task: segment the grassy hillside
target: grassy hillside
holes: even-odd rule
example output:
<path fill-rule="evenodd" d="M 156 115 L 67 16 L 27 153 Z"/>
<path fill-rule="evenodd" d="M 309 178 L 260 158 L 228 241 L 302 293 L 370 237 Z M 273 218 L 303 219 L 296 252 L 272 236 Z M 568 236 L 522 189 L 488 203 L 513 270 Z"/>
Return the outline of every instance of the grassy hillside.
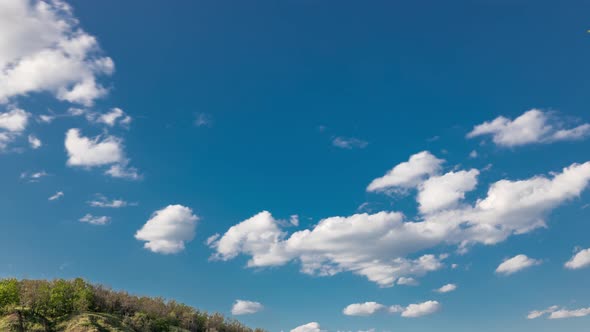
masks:
<path fill-rule="evenodd" d="M 161 298 L 141 297 L 95 285 L 90 284 L 81 279 L 48 281 L 42 280 L 29 280 L 1 279 L 0 284 L 0 331 L 25 332 L 153 332 L 265 332 L 260 329 L 253 330 L 234 320 L 229 320 L 218 314 L 209 314 L 173 301 L 167 301 Z"/>

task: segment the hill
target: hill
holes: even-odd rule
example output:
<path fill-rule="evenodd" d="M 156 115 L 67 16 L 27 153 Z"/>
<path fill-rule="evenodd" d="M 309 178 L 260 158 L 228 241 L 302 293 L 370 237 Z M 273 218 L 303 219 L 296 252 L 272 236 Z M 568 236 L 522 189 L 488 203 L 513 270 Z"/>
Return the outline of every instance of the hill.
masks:
<path fill-rule="evenodd" d="M 79 278 L 72 280 L 57 279 L 52 281 L 4 279 L 0 280 L 0 331 L 31 332 L 202 332 L 265 332 L 260 329 L 253 330 L 237 321 L 224 318 L 220 313 L 209 314 L 180 303 L 165 300 L 161 298 L 143 297 L 128 294 L 127 292 L 115 291 L 100 285 L 93 285 Z"/>

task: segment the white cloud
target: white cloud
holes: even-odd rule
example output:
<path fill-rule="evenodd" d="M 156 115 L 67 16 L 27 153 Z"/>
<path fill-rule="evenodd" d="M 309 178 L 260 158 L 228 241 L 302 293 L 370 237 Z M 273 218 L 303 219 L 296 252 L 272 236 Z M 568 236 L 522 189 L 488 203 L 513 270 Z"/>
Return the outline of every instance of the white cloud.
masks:
<path fill-rule="evenodd" d="M 206 113 L 196 113 L 195 116 L 194 125 L 198 127 L 211 127 L 213 124 L 213 119 L 211 115 Z"/>
<path fill-rule="evenodd" d="M 573 310 L 561 309 L 553 312 L 549 315 L 549 319 L 560 319 L 569 318 L 582 317 L 590 315 L 590 307 L 578 309 Z"/>
<path fill-rule="evenodd" d="M 20 178 L 23 179 L 27 179 L 29 183 L 30 182 L 37 182 L 42 178 L 48 176 L 49 174 L 42 170 L 43 171 L 33 172 L 25 172 L 21 173 Z"/>
<path fill-rule="evenodd" d="M 315 322 L 310 322 L 310 323 L 296 327 L 289 332 L 323 332 L 320 327 L 319 323 Z"/>
<path fill-rule="evenodd" d="M 328 277 L 345 271 L 363 276 L 382 287 L 391 287 L 400 278 L 415 278 L 441 268 L 446 255 L 422 254 L 439 246 L 456 245 L 461 252 L 476 244 L 492 245 L 504 241 L 510 236 L 526 233 L 538 228 L 547 227 L 545 220 L 548 214 L 559 205 L 578 196 L 587 186 L 590 179 L 590 162 L 583 164 L 574 164 L 548 177 L 541 175 L 518 181 L 502 180 L 491 184 L 486 195 L 473 202 L 418 216 L 416 220 L 409 219 L 401 213 L 395 212 L 363 213 L 325 218 L 311 228 L 289 233 L 283 229 L 285 222 L 274 218 L 269 212 L 264 211 L 232 227 L 225 233 L 208 244 L 214 251 L 213 259 L 230 260 L 241 254 L 249 256 L 247 266 L 252 268 L 284 265 L 292 260 L 300 263 L 302 273 Z"/>
<path fill-rule="evenodd" d="M 68 156 L 67 165 L 72 166 L 89 168 L 110 165 L 108 169 L 105 170 L 105 174 L 115 178 L 121 178 L 133 180 L 141 179 L 141 176 L 136 168 L 128 166 L 129 161 L 125 156 L 122 139 L 109 135 L 97 136 L 93 138 L 82 136 L 80 129 L 70 129 L 66 134 L 65 145 Z"/>
<path fill-rule="evenodd" d="M 566 309 L 562 308 L 560 310 L 558 306 L 552 306 L 544 310 L 536 311 L 531 311 L 527 316 L 528 319 L 535 319 L 547 314 L 549 319 L 560 319 L 571 318 L 582 317 L 590 315 L 590 307 L 571 310 Z"/>
<path fill-rule="evenodd" d="M 485 135 L 492 135 L 492 139 L 495 144 L 500 146 L 511 147 L 537 143 L 548 143 L 558 141 L 582 139 L 590 135 L 590 124 L 585 124 L 572 128 L 565 128 L 560 120 L 541 110 L 533 109 L 524 113 L 513 120 L 501 116 L 490 122 L 485 122 L 477 126 L 466 136 L 469 138 Z"/>
<path fill-rule="evenodd" d="M 64 193 L 61 191 L 56 192 L 55 194 L 48 198 L 49 201 L 54 201 L 59 199 L 64 196 Z"/>
<path fill-rule="evenodd" d="M 132 120 L 131 116 L 126 115 L 124 111 L 119 108 L 113 108 L 111 111 L 100 115 L 97 117 L 96 122 L 103 123 L 111 127 L 117 124 L 124 125 L 129 125 Z"/>
<path fill-rule="evenodd" d="M 507 259 L 496 268 L 496 273 L 506 275 L 510 275 L 517 272 L 530 267 L 541 264 L 541 261 L 527 257 L 526 255 L 520 254 L 511 258 Z"/>
<path fill-rule="evenodd" d="M 419 204 L 419 210 L 423 213 L 429 213 L 443 209 L 454 207 L 460 200 L 464 199 L 466 192 L 472 191 L 476 187 L 479 170 L 473 169 L 468 171 L 449 172 L 441 176 L 432 176 L 420 185 L 417 201 Z"/>
<path fill-rule="evenodd" d="M 412 155 L 408 161 L 399 164 L 389 171 L 382 177 L 373 180 L 366 189 L 370 192 L 399 188 L 404 189 L 413 188 L 425 180 L 427 176 L 439 173 L 443 160 L 437 158 L 427 151 L 424 151 L 419 153 Z"/>
<path fill-rule="evenodd" d="M 92 138 L 81 136 L 80 129 L 69 129 L 66 135 L 65 146 L 69 157 L 67 163 L 70 166 L 92 167 L 105 165 L 124 162 L 125 158 L 121 139 L 111 136 L 107 136 L 103 138 L 99 136 Z"/>
<path fill-rule="evenodd" d="M 343 314 L 350 316 L 367 316 L 372 315 L 377 312 L 385 308 L 383 305 L 375 302 L 366 302 L 362 303 L 357 303 L 349 305 L 343 309 Z"/>
<path fill-rule="evenodd" d="M 3 150 L 20 135 L 27 127 L 30 114 L 25 111 L 21 109 L 13 109 L 7 112 L 0 113 L 0 150 Z"/>
<path fill-rule="evenodd" d="M 435 301 L 426 301 L 426 302 L 415 304 L 411 304 L 405 308 L 405 309 L 401 314 L 402 317 L 413 318 L 421 317 L 423 316 L 432 314 L 440 310 L 441 306 L 439 302 Z"/>
<path fill-rule="evenodd" d="M 344 149 L 351 149 L 358 148 L 362 149 L 366 147 L 369 143 L 365 141 L 357 138 L 351 137 L 336 137 L 331 140 L 333 141 L 332 142 L 333 146 Z"/>
<path fill-rule="evenodd" d="M 446 293 L 454 291 L 458 288 L 457 287 L 455 284 L 447 284 L 435 290 L 436 292 L 441 293 Z"/>
<path fill-rule="evenodd" d="M 37 149 L 41 147 L 42 145 L 42 144 L 41 140 L 37 138 L 37 137 L 33 135 L 29 135 L 28 137 L 28 141 L 32 149 Z"/>
<path fill-rule="evenodd" d="M 21 109 L 13 109 L 9 111 L 4 113 L 0 113 L 0 129 L 2 129 L 11 132 L 20 132 L 25 130 L 27 126 L 30 114 L 25 111 Z"/>
<path fill-rule="evenodd" d="M 94 200 L 88 202 L 89 205 L 93 207 L 106 208 L 120 208 L 125 207 L 129 205 L 129 203 L 124 200 L 120 199 L 114 199 L 110 200 L 104 196 L 99 194 Z"/>
<path fill-rule="evenodd" d="M 252 314 L 256 313 L 260 311 L 264 308 L 262 304 L 258 302 L 249 301 L 241 300 L 236 300 L 234 304 L 233 305 L 231 312 L 234 315 L 239 315 Z"/>
<path fill-rule="evenodd" d="M 141 241 L 145 241 L 144 248 L 156 253 L 167 254 L 179 253 L 185 249 L 185 243 L 190 241 L 194 238 L 196 225 L 199 218 L 194 214 L 190 208 L 180 205 L 170 205 L 153 213 L 151 217 L 141 229 L 136 232 L 135 238 Z"/>
<path fill-rule="evenodd" d="M 81 29 L 69 5 L 60 0 L 39 1 L 35 0 L 8 0 L 0 2 L 0 102 L 8 102 L 11 98 L 37 92 L 49 92 L 60 100 L 89 105 L 96 99 L 106 94 L 106 89 L 97 82 L 100 76 L 109 75 L 114 71 L 114 65 L 111 59 L 102 55 L 96 39 Z"/>
<path fill-rule="evenodd" d="M 105 225 L 110 222 L 111 218 L 107 216 L 95 216 L 91 214 L 87 214 L 78 220 L 81 222 L 86 223 L 93 225 Z"/>
<path fill-rule="evenodd" d="M 469 155 L 469 157 L 473 159 L 478 157 L 478 152 L 476 150 L 472 150 Z"/>
<path fill-rule="evenodd" d="M 540 317 L 548 313 L 551 313 L 557 310 L 558 310 L 558 306 L 552 306 L 547 309 L 539 311 L 535 310 L 535 311 L 528 312 L 530 313 L 527 315 L 527 319 L 535 319 Z"/>
<path fill-rule="evenodd" d="M 575 254 L 570 260 L 565 263 L 565 267 L 569 269 L 579 269 L 587 267 L 590 267 L 590 248 L 579 251 Z"/>
<path fill-rule="evenodd" d="M 419 285 L 419 282 L 415 279 L 411 277 L 400 277 L 397 281 L 397 285 L 415 286 Z"/>

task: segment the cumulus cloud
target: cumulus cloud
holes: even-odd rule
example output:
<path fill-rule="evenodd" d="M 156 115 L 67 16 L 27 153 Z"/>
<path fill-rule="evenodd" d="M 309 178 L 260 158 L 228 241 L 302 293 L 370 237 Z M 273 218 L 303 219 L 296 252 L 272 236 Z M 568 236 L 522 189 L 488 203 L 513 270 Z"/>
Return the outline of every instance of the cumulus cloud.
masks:
<path fill-rule="evenodd" d="M 261 303 L 257 302 L 242 300 L 236 300 L 233 305 L 231 311 L 232 315 L 238 315 L 253 314 L 258 312 L 262 310 L 263 309 L 263 305 Z"/>
<path fill-rule="evenodd" d="M 442 293 L 447 293 L 455 291 L 457 288 L 458 287 L 454 284 L 447 284 L 435 290 L 435 292 Z"/>
<path fill-rule="evenodd" d="M 185 243 L 190 241 L 194 238 L 195 234 L 196 225 L 199 218 L 194 214 L 190 208 L 180 205 L 170 205 L 153 213 L 151 217 L 141 229 L 136 232 L 135 236 L 136 240 L 145 241 L 144 248 L 156 253 L 167 254 L 179 253 L 185 249 Z"/>
<path fill-rule="evenodd" d="M 129 160 L 125 157 L 123 142 L 120 138 L 108 135 L 97 136 L 92 138 L 83 136 L 79 129 L 74 128 L 67 131 L 65 141 L 65 145 L 68 156 L 67 165 L 74 167 L 79 167 L 90 168 L 111 165 L 104 173 L 116 178 L 139 179 L 140 177 L 136 168 L 128 166 Z"/>
<path fill-rule="evenodd" d="M 498 266 L 495 273 L 506 275 L 510 275 L 530 267 L 541 264 L 540 260 L 530 258 L 523 254 L 518 255 L 511 258 L 507 259 Z"/>
<path fill-rule="evenodd" d="M 369 316 L 381 311 L 386 311 L 392 314 L 397 314 L 401 313 L 401 316 L 407 318 L 412 318 L 424 316 L 437 312 L 441 307 L 440 303 L 436 301 L 428 301 L 415 304 L 410 304 L 406 307 L 398 305 L 394 305 L 387 307 L 385 305 L 374 302 L 369 302 L 352 304 L 343 309 L 343 314 L 350 316 Z"/>
<path fill-rule="evenodd" d="M 319 323 L 315 322 L 310 322 L 310 323 L 296 327 L 289 332 L 323 332 L 320 327 Z"/>
<path fill-rule="evenodd" d="M 92 105 L 96 99 L 106 94 L 107 90 L 98 82 L 99 77 L 109 75 L 114 71 L 113 61 L 108 57 L 102 55 L 95 37 L 82 30 L 69 5 L 60 0 L 41 1 L 37 0 L 8 0 L 0 2 L 0 102 L 8 102 L 11 98 L 37 92 L 48 92 L 60 100 L 87 105 Z"/>
<path fill-rule="evenodd" d="M 81 222 L 86 223 L 93 225 L 105 225 L 109 223 L 111 219 L 110 217 L 106 216 L 95 216 L 91 214 L 87 214 L 78 220 Z"/>
<path fill-rule="evenodd" d="M 590 134 L 590 124 L 586 123 L 572 128 L 565 128 L 561 120 L 546 112 L 536 109 L 531 109 L 513 120 L 502 116 L 498 117 L 490 122 L 485 122 L 474 127 L 473 130 L 466 136 L 469 138 L 486 135 L 491 135 L 493 142 L 497 145 L 507 147 L 519 146 L 536 143 L 549 143 L 557 141 L 576 140 L 587 138 Z"/>
<path fill-rule="evenodd" d="M 384 191 L 388 189 L 397 188 L 406 189 L 415 187 L 422 182 L 427 176 L 439 173 L 443 160 L 437 158 L 428 151 L 424 151 L 419 153 L 412 155 L 408 161 L 400 163 L 389 171 L 382 177 L 374 179 L 367 188 L 367 191 L 371 192 Z"/>
<path fill-rule="evenodd" d="M 535 311 L 531 311 L 527 316 L 528 319 L 535 319 L 547 315 L 549 319 L 560 319 L 571 318 L 582 317 L 590 315 L 590 307 L 577 309 L 573 310 L 570 310 L 563 308 L 560 309 L 558 306 L 552 306 L 544 310 Z"/>
<path fill-rule="evenodd" d="M 0 150 L 3 150 L 20 135 L 27 127 L 30 115 L 29 113 L 21 109 L 14 108 L 9 111 L 0 114 Z"/>
<path fill-rule="evenodd" d="M 383 305 L 375 302 L 366 302 L 362 303 L 357 303 L 349 305 L 343 309 L 343 314 L 350 316 L 367 316 L 372 315 L 377 312 L 385 308 Z"/>
<path fill-rule="evenodd" d="M 333 146 L 344 149 L 351 149 L 358 148 L 362 149 L 368 146 L 368 142 L 357 138 L 351 137 L 343 137 L 340 136 L 332 138 L 332 142 Z"/>
<path fill-rule="evenodd" d="M 433 176 L 427 179 L 420 187 L 417 199 L 420 212 L 425 213 L 429 213 L 447 208 L 454 207 L 460 200 L 464 199 L 466 192 L 472 191 L 476 187 L 479 170 L 473 169 L 468 171 L 449 172 L 441 176 Z"/>
<path fill-rule="evenodd" d="M 70 166 L 92 167 L 124 162 L 125 159 L 122 144 L 122 140 L 113 136 L 100 137 L 100 136 L 92 138 L 82 136 L 79 129 L 71 129 L 66 133 L 65 146 L 69 157 L 67 163 Z"/>
<path fill-rule="evenodd" d="M 426 301 L 426 302 L 415 304 L 411 304 L 407 307 L 405 309 L 401 314 L 402 317 L 413 318 L 421 317 L 435 313 L 441 309 L 440 303 L 436 301 Z"/>
<path fill-rule="evenodd" d="M 569 269 L 579 269 L 587 267 L 590 267 L 590 248 L 582 250 L 581 250 L 574 255 L 570 260 L 565 263 L 565 267 Z"/>
<path fill-rule="evenodd" d="M 131 116 L 126 115 L 124 111 L 119 108 L 113 108 L 109 112 L 99 115 L 96 120 L 97 122 L 106 124 L 108 126 L 112 127 L 117 124 L 124 125 L 129 125 L 132 120 Z"/>
<path fill-rule="evenodd" d="M 54 201 L 59 199 L 63 197 L 64 195 L 65 194 L 61 191 L 60 191 L 56 192 L 56 193 L 47 199 L 50 201 Z"/>

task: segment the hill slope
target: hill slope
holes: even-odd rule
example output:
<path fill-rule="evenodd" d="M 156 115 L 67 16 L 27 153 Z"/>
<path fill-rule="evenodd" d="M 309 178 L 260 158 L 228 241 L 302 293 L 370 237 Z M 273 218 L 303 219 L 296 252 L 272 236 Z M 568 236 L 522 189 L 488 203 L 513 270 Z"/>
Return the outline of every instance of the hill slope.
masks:
<path fill-rule="evenodd" d="M 179 303 L 158 298 L 134 296 L 122 291 L 114 291 L 99 285 L 90 284 L 81 279 L 67 280 L 58 279 L 58 281 L 2 279 L 0 283 L 0 331 L 29 332 L 200 332 L 213 331 L 236 332 L 265 332 L 260 329 L 253 330 L 235 320 L 227 319 L 220 314 L 209 314 Z"/>

